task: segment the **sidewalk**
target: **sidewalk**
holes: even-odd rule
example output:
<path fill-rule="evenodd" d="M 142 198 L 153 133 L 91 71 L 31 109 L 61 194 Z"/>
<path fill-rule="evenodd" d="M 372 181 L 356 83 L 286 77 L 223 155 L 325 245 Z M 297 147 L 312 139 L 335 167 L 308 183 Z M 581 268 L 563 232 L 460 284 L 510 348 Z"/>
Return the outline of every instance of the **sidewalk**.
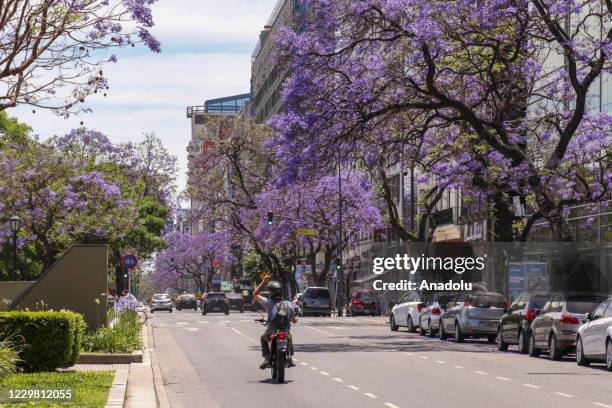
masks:
<path fill-rule="evenodd" d="M 130 364 L 129 376 L 127 382 L 126 398 L 123 407 L 130 408 L 155 408 L 159 407 L 166 408 L 169 406 L 163 397 L 165 394 L 163 391 L 163 383 L 160 384 L 161 389 L 159 393 L 163 394 L 159 401 L 156 392 L 156 383 L 154 379 L 154 370 L 151 357 L 152 353 L 151 347 L 152 343 L 152 335 L 150 325 L 144 324 L 142 330 L 143 354 L 143 362 Z"/>

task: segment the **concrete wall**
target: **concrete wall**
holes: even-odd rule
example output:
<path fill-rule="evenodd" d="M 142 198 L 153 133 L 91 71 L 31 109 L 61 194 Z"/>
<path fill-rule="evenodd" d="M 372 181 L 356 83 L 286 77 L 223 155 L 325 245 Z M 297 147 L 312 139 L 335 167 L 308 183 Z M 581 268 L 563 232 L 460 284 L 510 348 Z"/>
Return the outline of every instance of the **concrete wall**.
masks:
<path fill-rule="evenodd" d="M 0 281 L 0 311 L 7 311 L 12 302 L 23 292 L 35 282 L 29 281 Z"/>
<path fill-rule="evenodd" d="M 44 303 L 46 309 L 58 310 L 63 309 L 74 311 L 83 314 L 86 322 L 91 330 L 106 324 L 106 308 L 108 257 L 108 247 L 104 245 L 78 245 L 72 247 L 50 268 L 42 275 L 40 279 L 32 284 L 25 282 L 16 282 L 29 285 L 13 302 L 10 306 L 11 310 L 25 309 L 38 310 L 40 303 Z M 95 299 L 100 300 L 99 304 L 95 303 Z M 0 288 L 0 297 L 2 292 Z"/>

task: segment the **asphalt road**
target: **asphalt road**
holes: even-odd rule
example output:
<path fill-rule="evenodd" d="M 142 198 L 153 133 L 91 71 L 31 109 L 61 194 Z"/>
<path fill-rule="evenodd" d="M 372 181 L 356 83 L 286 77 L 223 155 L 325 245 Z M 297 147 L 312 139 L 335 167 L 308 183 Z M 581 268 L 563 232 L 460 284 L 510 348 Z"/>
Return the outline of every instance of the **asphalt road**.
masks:
<path fill-rule="evenodd" d="M 602 364 L 586 368 L 576 366 L 573 356 L 559 362 L 519 355 L 513 346 L 508 353 L 499 352 L 484 340 L 468 340 L 463 344 L 426 338 L 405 331 L 391 332 L 385 318 L 356 317 L 342 318 L 302 318 L 292 329 L 294 338 L 297 367 L 287 370 L 285 384 L 276 384 L 270 378 L 270 370 L 258 370 L 261 361 L 259 337 L 265 328 L 252 320 L 259 314 L 233 312 L 228 316 L 221 314 L 202 316 L 199 311 L 175 311 L 171 314 L 159 312 L 151 316 L 155 347 L 171 407 L 235 408 L 252 407 L 326 407 L 435 408 L 439 407 L 552 408 L 612 408 L 612 374 L 605 371 Z"/>

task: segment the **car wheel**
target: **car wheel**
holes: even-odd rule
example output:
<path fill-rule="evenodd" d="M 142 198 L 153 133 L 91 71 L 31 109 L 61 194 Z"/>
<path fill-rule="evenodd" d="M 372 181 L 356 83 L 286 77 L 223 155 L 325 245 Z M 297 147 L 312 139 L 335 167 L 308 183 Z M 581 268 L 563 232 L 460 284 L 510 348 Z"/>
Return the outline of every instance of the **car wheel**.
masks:
<path fill-rule="evenodd" d="M 426 331 L 424 330 L 422 322 L 420 322 L 418 331 L 420 336 L 424 336 L 426 335 Z"/>
<path fill-rule="evenodd" d="M 207 313 L 205 309 L 202 309 L 202 315 L 206 315 Z"/>
<path fill-rule="evenodd" d="M 435 337 L 435 333 L 433 327 L 432 329 L 431 321 L 428 321 L 428 328 L 427 333 L 429 338 L 433 338 Z"/>
<path fill-rule="evenodd" d="M 398 327 L 395 322 L 394 316 L 395 315 L 391 314 L 390 321 L 390 327 L 391 331 L 398 331 Z"/>
<path fill-rule="evenodd" d="M 407 325 L 409 333 L 415 333 L 416 331 L 416 327 L 413 323 L 412 321 L 412 317 L 410 316 L 409 315 Z"/>
<path fill-rule="evenodd" d="M 439 332 L 439 339 L 442 340 L 447 340 L 448 336 L 445 331 L 444 326 L 442 322 L 443 321 L 440 321 Z"/>
<path fill-rule="evenodd" d="M 172 313 L 174 311 L 171 309 L 169 309 L 169 313 Z"/>
<path fill-rule="evenodd" d="M 608 338 L 606 346 L 606 368 L 608 371 L 612 371 L 612 340 Z"/>
<path fill-rule="evenodd" d="M 552 334 L 549 338 L 549 358 L 554 361 L 560 360 L 563 354 L 561 349 L 559 348 L 556 335 Z"/>
<path fill-rule="evenodd" d="M 152 308 L 150 311 L 153 315 L 154 311 Z"/>
<path fill-rule="evenodd" d="M 576 344 L 576 359 L 577 365 L 582 366 L 588 366 L 590 365 L 590 361 L 585 357 L 583 348 L 583 344 L 582 340 L 580 336 L 578 336 Z"/>
<path fill-rule="evenodd" d="M 532 332 L 529 339 L 528 355 L 532 357 L 537 357 L 539 356 L 541 352 L 540 350 L 536 348 L 535 341 L 535 336 Z"/>
<path fill-rule="evenodd" d="M 498 330 L 497 337 L 496 335 L 497 349 L 500 351 L 507 351 L 508 349 L 508 344 L 504 342 L 503 337 L 503 329 L 500 327 Z"/>
<path fill-rule="evenodd" d="M 523 335 L 523 330 L 520 330 L 518 336 L 518 350 L 520 354 L 527 354 L 529 349 L 528 338 L 525 338 L 524 333 Z"/>
<path fill-rule="evenodd" d="M 230 314 L 229 310 L 227 310 L 223 313 L 226 315 L 229 315 Z"/>
<path fill-rule="evenodd" d="M 465 338 L 464 335 L 461 330 L 460 326 L 458 322 L 456 322 L 455 325 L 455 341 L 458 343 L 463 343 Z"/>

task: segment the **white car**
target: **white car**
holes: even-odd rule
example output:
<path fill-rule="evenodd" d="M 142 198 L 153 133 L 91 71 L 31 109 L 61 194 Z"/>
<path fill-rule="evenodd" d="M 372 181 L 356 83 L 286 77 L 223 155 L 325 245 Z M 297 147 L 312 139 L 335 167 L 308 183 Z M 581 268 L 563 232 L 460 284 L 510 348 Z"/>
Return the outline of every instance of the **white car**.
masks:
<path fill-rule="evenodd" d="M 587 317 L 588 321 L 581 326 L 578 330 L 576 338 L 576 356 L 577 364 L 583 366 L 587 366 L 592 362 L 605 362 L 608 371 L 612 371 L 612 297 L 600 303 Z"/>
<path fill-rule="evenodd" d="M 398 302 L 392 309 L 390 315 L 390 327 L 392 331 L 397 331 L 399 327 L 403 326 L 407 327 L 408 331 L 412 333 L 416 332 L 420 322 L 420 315 L 423 309 L 424 305 L 421 300 L 421 296 L 416 292 L 410 291 L 412 292 L 406 292 Z"/>
<path fill-rule="evenodd" d="M 440 317 L 442 313 L 444 313 L 448 303 L 456 294 L 452 293 L 441 292 L 433 295 L 433 297 L 430 296 L 426 303 L 424 309 L 420 312 L 419 332 L 421 336 L 427 335 L 433 338 L 439 329 Z"/>

